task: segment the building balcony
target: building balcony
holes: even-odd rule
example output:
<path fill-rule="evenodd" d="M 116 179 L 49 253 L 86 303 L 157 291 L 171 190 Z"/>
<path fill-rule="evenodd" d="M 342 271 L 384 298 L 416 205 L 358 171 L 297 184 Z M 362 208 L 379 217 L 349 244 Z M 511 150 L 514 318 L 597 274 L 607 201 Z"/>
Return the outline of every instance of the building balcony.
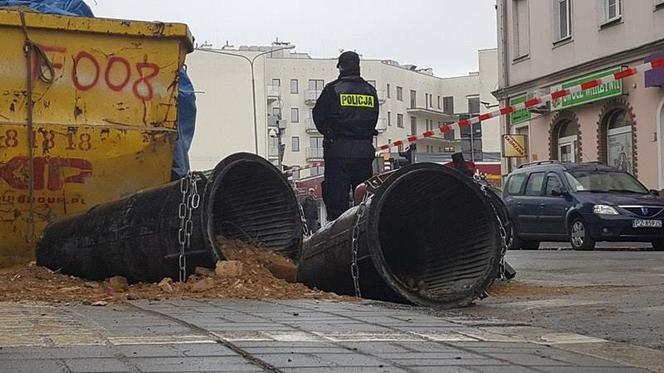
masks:
<path fill-rule="evenodd" d="M 280 86 L 272 85 L 267 85 L 266 90 L 267 102 L 272 102 L 278 100 L 281 96 L 281 88 Z"/>
<path fill-rule="evenodd" d="M 322 146 L 321 148 L 307 147 L 305 150 L 306 157 L 306 161 L 318 161 L 323 160 L 323 156 L 324 152 Z"/>
<path fill-rule="evenodd" d="M 307 89 L 305 93 L 305 103 L 308 105 L 314 105 L 321 94 L 322 93 L 322 89 Z"/>
<path fill-rule="evenodd" d="M 307 118 L 305 121 L 305 129 L 306 133 L 313 134 L 319 134 L 319 133 L 315 125 L 313 118 Z"/>
<path fill-rule="evenodd" d="M 459 119 L 457 115 L 453 115 L 440 111 L 435 110 L 432 108 L 416 107 L 412 107 L 407 109 L 407 113 L 411 115 L 415 115 L 426 116 L 426 117 L 436 119 L 442 122 L 455 122 Z"/>
<path fill-rule="evenodd" d="M 377 90 L 378 101 L 380 105 L 384 104 L 386 100 L 386 91 L 384 90 Z"/>
<path fill-rule="evenodd" d="M 380 133 L 384 132 L 386 131 L 388 126 L 387 123 L 387 119 L 385 118 L 379 118 L 376 125 L 375 129 Z"/>

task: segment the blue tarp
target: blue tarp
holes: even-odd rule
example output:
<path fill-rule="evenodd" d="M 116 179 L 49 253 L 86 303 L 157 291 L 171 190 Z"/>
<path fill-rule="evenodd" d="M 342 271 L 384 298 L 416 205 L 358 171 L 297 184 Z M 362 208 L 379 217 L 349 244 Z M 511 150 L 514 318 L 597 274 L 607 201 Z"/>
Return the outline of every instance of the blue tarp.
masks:
<path fill-rule="evenodd" d="M 177 121 L 178 139 L 175 150 L 173 168 L 173 176 L 185 176 L 190 169 L 188 153 L 194 135 L 196 115 L 197 114 L 196 99 L 193 85 L 184 68 L 179 71 L 179 87 L 178 104 Z"/>
<path fill-rule="evenodd" d="M 186 175 L 190 168 L 188 153 L 193 137 L 195 129 L 196 110 L 195 97 L 193 85 L 184 68 L 179 71 L 179 86 L 177 122 L 178 134 L 173 160 L 172 171 L 173 178 L 178 178 Z M 19 7 L 28 7 L 40 12 L 55 14 L 76 16 L 95 17 L 88 5 L 82 0 L 0 0 L 0 7 L 6 7 L 10 6 Z"/>
<path fill-rule="evenodd" d="M 40 12 L 65 15 L 92 17 L 94 16 L 91 10 L 87 4 L 81 0 L 0 0 L 0 7 L 15 6 L 28 7 Z"/>

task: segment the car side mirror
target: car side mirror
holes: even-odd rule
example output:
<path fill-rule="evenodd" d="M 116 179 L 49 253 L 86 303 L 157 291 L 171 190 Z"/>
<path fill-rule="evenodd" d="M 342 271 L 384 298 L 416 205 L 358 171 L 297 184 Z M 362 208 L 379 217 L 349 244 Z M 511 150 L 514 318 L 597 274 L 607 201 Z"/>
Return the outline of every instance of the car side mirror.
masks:
<path fill-rule="evenodd" d="M 656 196 L 660 196 L 660 191 L 652 189 L 648 191 L 650 192 L 649 193 Z"/>

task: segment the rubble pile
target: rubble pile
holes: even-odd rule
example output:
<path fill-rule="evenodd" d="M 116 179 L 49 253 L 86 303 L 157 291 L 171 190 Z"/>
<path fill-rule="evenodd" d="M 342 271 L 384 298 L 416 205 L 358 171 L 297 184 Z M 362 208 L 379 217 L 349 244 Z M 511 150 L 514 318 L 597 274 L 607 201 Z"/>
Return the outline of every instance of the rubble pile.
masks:
<path fill-rule="evenodd" d="M 5 273 L 0 273 L 0 301 L 20 301 L 24 300 L 58 302 L 82 302 L 86 304 L 102 306 L 109 303 L 140 299 L 158 300 L 172 298 L 227 298 L 250 299 L 291 299 L 298 298 L 321 299 L 345 299 L 335 294 L 313 290 L 300 283 L 296 283 L 297 267 L 292 261 L 271 251 L 237 241 L 221 241 L 220 245 L 227 260 L 218 262 L 215 269 L 197 267 L 186 283 L 180 283 L 166 277 L 158 283 L 140 283 L 130 285 L 124 277 L 116 276 L 101 282 L 89 281 L 75 277 L 64 275 L 32 263 L 27 266 Z"/>

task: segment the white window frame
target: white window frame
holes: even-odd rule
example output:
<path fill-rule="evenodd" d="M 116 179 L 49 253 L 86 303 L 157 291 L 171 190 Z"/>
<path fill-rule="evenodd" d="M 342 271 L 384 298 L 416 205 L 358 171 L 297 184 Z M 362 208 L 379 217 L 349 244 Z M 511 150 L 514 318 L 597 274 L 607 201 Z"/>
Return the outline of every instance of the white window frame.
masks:
<path fill-rule="evenodd" d="M 299 80 L 297 79 L 291 79 L 290 82 L 290 93 L 293 94 L 299 94 Z"/>
<path fill-rule="evenodd" d="M 604 16 L 603 21 L 601 25 L 605 25 L 622 19 L 623 2 L 622 0 L 602 0 L 604 12 Z M 610 17 L 610 1 L 615 1 L 616 7 L 617 5 L 616 14 L 614 17 Z"/>
<path fill-rule="evenodd" d="M 571 39 L 573 34 L 572 25 L 572 0 L 553 0 L 554 12 L 554 29 L 555 31 L 554 44 Z M 562 29 L 561 31 L 560 24 L 561 23 L 560 4 L 564 2 L 567 3 L 566 11 L 567 11 L 566 18 L 567 16 L 567 35 L 561 35 Z"/>
<path fill-rule="evenodd" d="M 530 55 L 530 31 L 529 8 L 528 0 L 513 0 L 512 4 L 513 8 L 512 10 L 513 16 L 513 61 L 524 59 Z M 519 17 L 519 4 L 522 4 L 525 8 L 525 18 Z"/>
<path fill-rule="evenodd" d="M 292 152 L 300 152 L 301 147 L 300 146 L 300 140 L 299 136 L 292 136 L 291 141 L 291 148 Z M 296 145 L 298 146 L 295 146 Z"/>
<path fill-rule="evenodd" d="M 571 153 L 571 163 L 577 162 L 576 156 L 578 143 L 578 135 L 569 136 L 558 138 L 558 160 L 562 161 L 562 149 L 565 147 L 570 147 Z"/>
<path fill-rule="evenodd" d="M 290 122 L 293 123 L 299 123 L 299 108 L 293 107 L 291 107 L 290 112 Z"/>

